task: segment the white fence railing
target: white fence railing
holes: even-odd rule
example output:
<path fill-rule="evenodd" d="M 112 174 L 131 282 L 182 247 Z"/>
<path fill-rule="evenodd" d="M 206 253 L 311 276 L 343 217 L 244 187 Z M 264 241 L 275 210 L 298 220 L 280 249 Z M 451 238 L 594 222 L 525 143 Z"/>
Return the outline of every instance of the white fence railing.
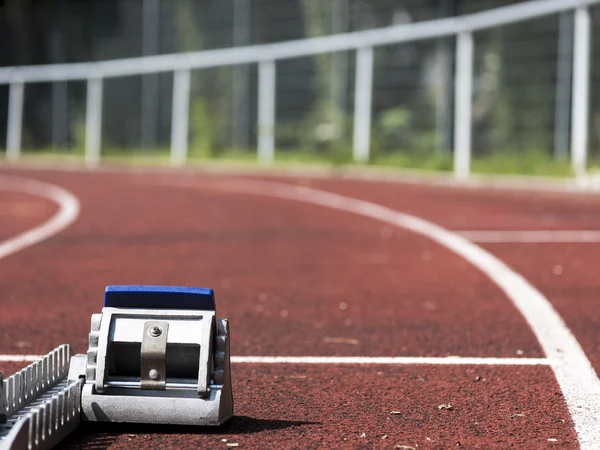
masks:
<path fill-rule="evenodd" d="M 590 47 L 591 31 L 589 6 L 600 2 L 600 0 L 535 0 L 519 4 L 462 16 L 280 43 L 86 63 L 0 68 L 0 84 L 9 84 L 9 96 L 6 159 L 13 161 L 20 157 L 24 91 L 26 83 L 87 80 L 87 98 L 85 158 L 88 165 L 97 165 L 101 160 L 102 98 L 103 82 L 105 78 L 164 72 L 174 72 L 171 142 L 171 160 L 174 165 L 184 164 L 187 158 L 190 70 L 253 63 L 258 64 L 258 161 L 268 163 L 274 159 L 275 143 L 275 121 L 276 61 L 339 51 L 357 51 L 354 114 L 353 156 L 356 162 L 369 161 L 370 146 L 373 58 L 373 47 L 456 35 L 455 111 L 454 116 L 454 172 L 457 177 L 466 178 L 470 172 L 471 154 L 474 32 L 481 30 L 574 10 L 574 30 L 572 72 L 571 145 L 571 163 L 574 174 L 582 174 L 586 171 L 588 146 Z"/>

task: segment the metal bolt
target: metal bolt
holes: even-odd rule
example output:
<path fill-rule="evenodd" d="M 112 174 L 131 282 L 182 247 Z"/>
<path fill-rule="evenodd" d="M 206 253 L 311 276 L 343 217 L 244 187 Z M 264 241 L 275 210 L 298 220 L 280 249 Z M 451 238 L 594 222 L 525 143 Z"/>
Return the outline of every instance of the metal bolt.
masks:
<path fill-rule="evenodd" d="M 162 333 L 162 329 L 158 326 L 153 326 L 149 328 L 148 332 L 151 337 L 157 337 L 161 335 Z"/>
<path fill-rule="evenodd" d="M 158 379 L 159 378 L 159 374 L 157 370 L 155 369 L 151 369 L 149 372 L 149 377 L 154 380 Z"/>

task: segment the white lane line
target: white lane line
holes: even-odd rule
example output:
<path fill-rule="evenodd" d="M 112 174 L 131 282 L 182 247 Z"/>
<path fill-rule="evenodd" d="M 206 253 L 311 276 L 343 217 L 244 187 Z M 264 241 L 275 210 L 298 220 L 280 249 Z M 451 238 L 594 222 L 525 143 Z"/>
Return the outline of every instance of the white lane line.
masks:
<path fill-rule="evenodd" d="M 508 358 L 486 357 L 460 357 L 456 356 L 446 357 L 335 357 L 327 356 L 323 357 L 311 356 L 232 356 L 230 360 L 234 363 L 261 364 L 340 364 L 363 365 L 376 364 L 387 365 L 416 365 L 420 364 L 429 365 L 524 365 L 530 366 L 547 365 L 552 365 L 554 362 L 546 358 Z"/>
<path fill-rule="evenodd" d="M 576 430 L 582 449 L 596 448 L 600 439 L 600 382 L 593 367 L 577 340 L 547 299 L 528 281 L 486 250 L 457 234 L 428 221 L 370 202 L 308 187 L 298 187 L 280 183 L 239 179 L 231 179 L 223 182 L 202 182 L 196 185 L 182 182 L 162 183 L 167 185 L 192 188 L 210 188 L 243 194 L 250 194 L 304 202 L 368 217 L 406 229 L 429 238 L 464 258 L 485 274 L 506 294 L 528 323 L 548 358 L 559 363 L 551 366 L 562 392 Z"/>
<path fill-rule="evenodd" d="M 52 217 L 42 224 L 11 238 L 4 241 L 0 242 L 0 260 L 23 249 L 38 243 L 58 233 L 67 227 L 75 221 L 79 215 L 80 207 L 78 199 L 71 193 L 57 186 L 44 182 L 31 179 L 2 175 L 0 175 L 0 190 L 11 191 L 33 195 L 51 200 L 59 205 L 59 211 Z"/>
<path fill-rule="evenodd" d="M 596 230 L 508 230 L 504 231 L 482 230 L 456 231 L 456 233 L 474 242 L 485 243 L 600 243 L 600 231 Z"/>
<path fill-rule="evenodd" d="M 34 361 L 39 359 L 43 357 L 43 355 L 0 355 L 0 362 L 25 362 Z"/>
<path fill-rule="evenodd" d="M 318 356 L 231 356 L 231 362 L 238 364 L 339 364 L 362 365 L 438 365 L 499 365 L 522 366 L 546 366 L 561 363 L 545 358 L 513 358 L 491 357 L 462 357 L 458 356 L 440 357 L 366 357 L 362 356 L 354 357 Z M 0 362 L 28 362 L 40 359 L 43 355 L 0 355 Z"/>

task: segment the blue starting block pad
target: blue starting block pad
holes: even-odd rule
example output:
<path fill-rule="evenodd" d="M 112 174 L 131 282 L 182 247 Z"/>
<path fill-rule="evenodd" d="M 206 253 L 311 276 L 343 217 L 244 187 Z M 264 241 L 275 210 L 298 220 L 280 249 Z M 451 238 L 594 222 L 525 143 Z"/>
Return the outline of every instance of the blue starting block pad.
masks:
<path fill-rule="evenodd" d="M 104 306 L 107 307 L 126 308 L 149 309 L 179 309 L 202 310 L 216 310 L 214 289 L 204 288 L 173 286 L 133 285 L 112 285 L 106 287 Z"/>

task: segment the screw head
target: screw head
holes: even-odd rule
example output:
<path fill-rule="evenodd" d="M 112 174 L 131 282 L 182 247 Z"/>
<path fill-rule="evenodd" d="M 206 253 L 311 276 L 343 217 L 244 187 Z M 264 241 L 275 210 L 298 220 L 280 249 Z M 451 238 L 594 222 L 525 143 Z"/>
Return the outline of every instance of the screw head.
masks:
<path fill-rule="evenodd" d="M 158 326 L 153 326 L 149 328 L 148 332 L 151 337 L 157 337 L 161 335 L 162 333 L 162 329 Z"/>
<path fill-rule="evenodd" d="M 158 379 L 159 378 L 159 374 L 157 370 L 155 369 L 151 369 L 149 372 L 149 377 L 154 380 Z"/>

